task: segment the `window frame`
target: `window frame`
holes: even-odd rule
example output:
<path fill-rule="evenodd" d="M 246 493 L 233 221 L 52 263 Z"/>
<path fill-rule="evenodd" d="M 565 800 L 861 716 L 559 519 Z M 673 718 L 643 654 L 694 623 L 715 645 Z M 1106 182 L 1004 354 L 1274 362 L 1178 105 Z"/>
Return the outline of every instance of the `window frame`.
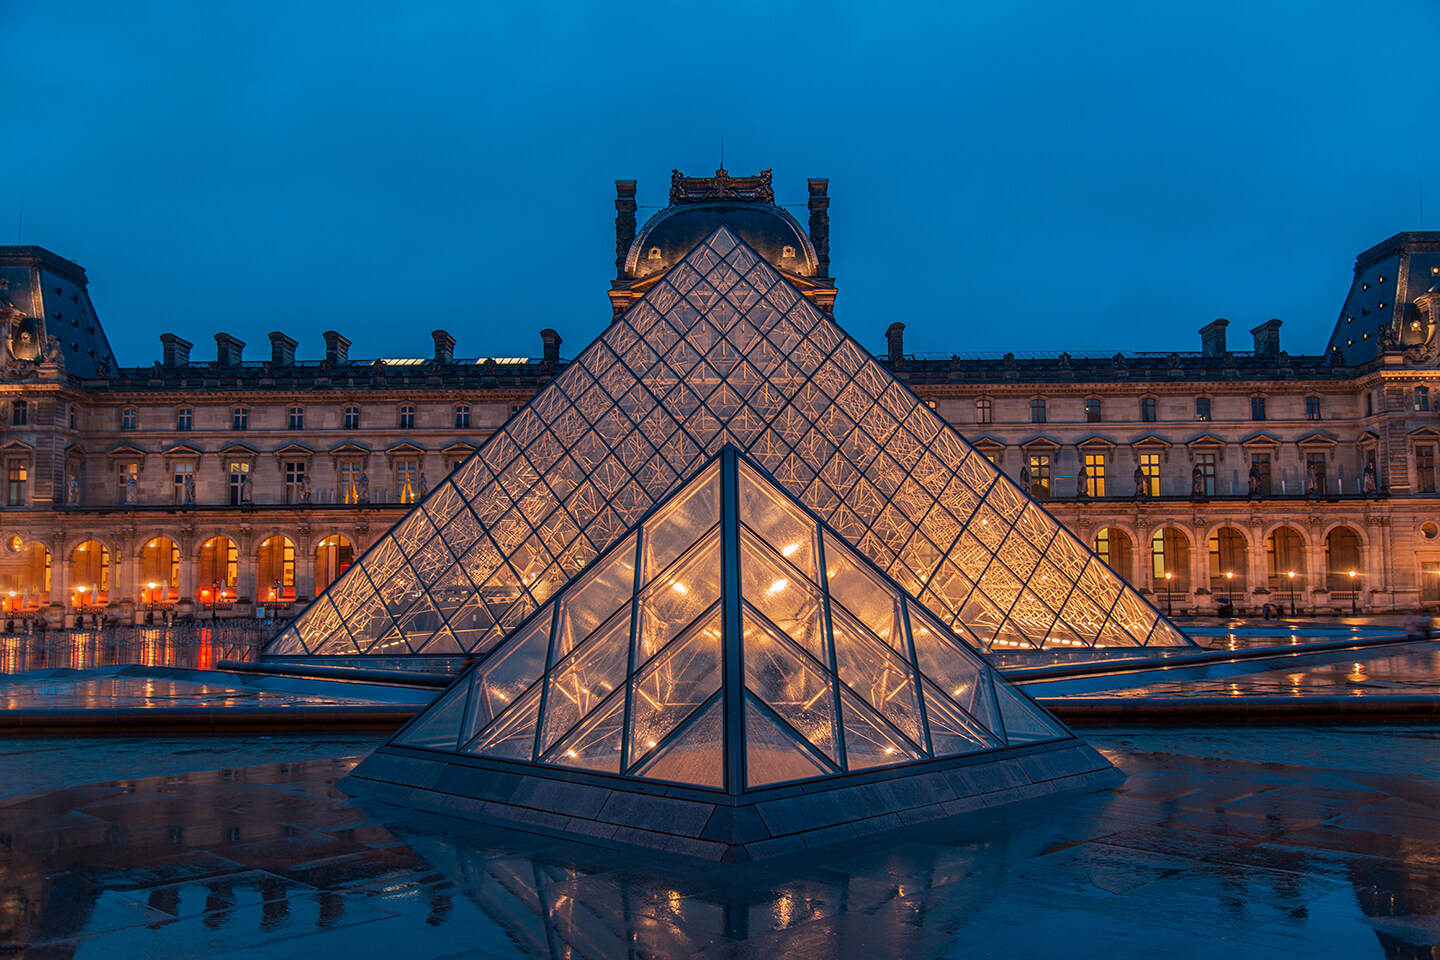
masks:
<path fill-rule="evenodd" d="M 1098 423 L 1103 422 L 1103 398 L 1097 397 L 1089 397 L 1084 399 L 1084 408 L 1085 422 L 1090 423 Z"/>
<path fill-rule="evenodd" d="M 303 405 L 290 405 L 287 410 L 287 419 L 288 429 L 293 431 L 304 430 L 305 408 Z"/>
<path fill-rule="evenodd" d="M 123 431 L 134 431 L 138 429 L 138 408 L 131 406 L 126 406 L 121 409 L 120 414 L 120 429 Z"/>
<path fill-rule="evenodd" d="M 176 430 L 180 432 L 189 432 L 193 430 L 194 414 L 194 408 L 190 406 L 182 406 L 177 408 L 176 413 Z"/>
<path fill-rule="evenodd" d="M 1250 418 L 1252 422 L 1264 422 L 1268 420 L 1267 411 L 1266 398 L 1264 395 L 1256 394 L 1250 396 Z"/>
<path fill-rule="evenodd" d="M 1197 422 L 1211 422 L 1213 418 L 1213 407 L 1212 398 L 1208 396 L 1197 396 L 1195 399 L 1195 418 Z"/>
<path fill-rule="evenodd" d="M 1044 424 L 1048 422 L 1048 408 L 1047 399 L 1042 396 L 1035 396 L 1030 398 L 1030 423 Z"/>
<path fill-rule="evenodd" d="M 1322 415 L 1321 398 L 1317 395 L 1309 395 L 1305 397 L 1305 419 L 1308 421 L 1322 421 Z"/>
<path fill-rule="evenodd" d="M 1139 404 L 1140 422 L 1147 423 L 1151 423 L 1158 422 L 1158 398 L 1154 396 L 1143 396 L 1139 398 Z"/>
<path fill-rule="evenodd" d="M 17 399 L 12 401 L 11 406 L 11 425 L 17 427 L 24 426 L 28 426 L 28 417 L 29 407 L 28 400 L 24 399 Z"/>
<path fill-rule="evenodd" d="M 454 406 L 455 424 L 455 429 L 469 429 L 471 426 L 471 406 L 467 403 L 461 403 Z"/>
<path fill-rule="evenodd" d="M 236 431 L 247 431 L 249 428 L 249 418 L 250 408 L 247 406 L 236 406 L 231 408 L 231 430 Z"/>
<path fill-rule="evenodd" d="M 405 430 L 414 429 L 415 425 L 416 409 L 414 404 L 402 404 L 397 407 L 397 419 L 398 425 L 397 429 Z"/>
<path fill-rule="evenodd" d="M 361 407 L 357 404 L 346 404 L 342 410 L 342 429 L 349 430 L 356 430 L 360 429 L 360 425 Z"/>
<path fill-rule="evenodd" d="M 994 407 L 993 400 L 988 397 L 980 397 L 975 400 L 976 424 L 992 424 L 994 421 Z"/>

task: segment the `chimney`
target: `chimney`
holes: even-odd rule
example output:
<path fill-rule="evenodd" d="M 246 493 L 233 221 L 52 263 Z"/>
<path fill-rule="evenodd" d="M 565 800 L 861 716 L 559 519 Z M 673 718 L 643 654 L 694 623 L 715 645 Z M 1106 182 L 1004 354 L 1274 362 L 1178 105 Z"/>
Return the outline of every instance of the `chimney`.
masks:
<path fill-rule="evenodd" d="M 1278 357 L 1280 350 L 1279 331 L 1283 321 L 1276 319 L 1271 319 L 1252 329 L 1251 332 L 1254 338 L 1254 350 L 1257 355 L 1269 357 Z"/>
<path fill-rule="evenodd" d="M 829 222 L 828 209 L 830 201 L 828 194 L 828 178 L 821 179 L 811 178 L 808 183 L 810 197 L 808 203 L 810 213 L 809 224 L 810 239 L 817 256 L 817 270 L 819 276 L 828 277 L 830 264 L 829 251 Z"/>
<path fill-rule="evenodd" d="M 189 353 L 193 346 L 192 343 L 172 333 L 165 333 L 160 336 L 162 344 L 162 364 L 166 367 L 176 367 L 187 366 L 189 362 Z"/>
<path fill-rule="evenodd" d="M 1228 325 L 1228 320 L 1220 318 L 1200 329 L 1202 354 L 1207 357 L 1221 357 L 1227 352 L 1226 339 L 1226 329 Z"/>
<path fill-rule="evenodd" d="M 340 364 L 348 361 L 348 351 L 351 341 L 334 330 L 324 332 L 323 336 L 326 344 L 326 360 L 332 364 Z"/>
<path fill-rule="evenodd" d="M 431 333 L 434 344 L 434 362 L 438 364 L 449 364 L 453 362 L 453 350 L 456 343 L 455 339 L 444 330 L 436 330 Z"/>
<path fill-rule="evenodd" d="M 616 180 L 615 218 L 616 240 L 616 258 L 617 278 L 623 278 L 625 263 L 636 232 L 636 217 L 637 203 L 635 199 L 636 187 L 636 180 Z"/>
<path fill-rule="evenodd" d="M 244 342 L 226 333 L 218 333 L 213 336 L 217 344 L 217 365 L 222 367 L 237 366 L 241 361 Z"/>
<path fill-rule="evenodd" d="M 269 338 L 272 346 L 272 365 L 276 367 L 293 365 L 295 352 L 298 342 L 281 332 L 276 331 L 269 334 Z"/>
<path fill-rule="evenodd" d="M 543 363 L 547 365 L 547 369 L 553 369 L 558 365 L 560 358 L 559 352 L 562 338 L 555 330 L 547 328 L 541 331 L 541 336 L 543 343 Z"/>
<path fill-rule="evenodd" d="M 905 328 L 905 324 L 898 322 L 893 322 L 887 330 L 887 338 L 889 359 L 892 364 L 900 363 L 904 357 L 903 340 L 903 335 Z"/>

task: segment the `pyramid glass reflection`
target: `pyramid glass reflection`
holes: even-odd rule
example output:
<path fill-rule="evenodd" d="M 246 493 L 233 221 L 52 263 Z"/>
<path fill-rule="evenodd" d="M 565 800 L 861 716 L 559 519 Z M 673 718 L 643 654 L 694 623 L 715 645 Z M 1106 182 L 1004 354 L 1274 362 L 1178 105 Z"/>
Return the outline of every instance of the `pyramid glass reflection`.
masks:
<path fill-rule="evenodd" d="M 1052 649 L 1192 645 L 1188 639 L 760 257 L 722 226 L 677 264 L 528 404 L 267 646 L 266 657 L 476 655 L 494 648 L 706 458 L 728 443 L 747 453 L 854 548 L 937 614 L 945 626 L 965 632 L 985 650 Z"/>
<path fill-rule="evenodd" d="M 675 785 L 739 797 L 805 781 L 845 781 L 847 774 L 935 765 L 938 761 L 1003 755 L 1016 747 L 1049 743 L 1079 746 L 1070 732 L 992 669 L 982 656 L 738 451 L 727 446 L 486 657 L 479 661 L 377 754 L 436 761 L 448 753 L 544 779 L 569 772 L 615 778 L 621 784 Z M 385 759 L 365 761 L 355 772 L 356 783 L 375 779 Z M 1107 766 L 1091 756 L 1092 770 Z"/>

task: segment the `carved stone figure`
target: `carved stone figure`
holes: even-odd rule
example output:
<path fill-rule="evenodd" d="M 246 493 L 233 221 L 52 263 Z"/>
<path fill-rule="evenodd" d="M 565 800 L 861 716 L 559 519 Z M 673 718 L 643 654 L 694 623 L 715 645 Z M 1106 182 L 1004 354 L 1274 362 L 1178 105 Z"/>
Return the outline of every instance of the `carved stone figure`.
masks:
<path fill-rule="evenodd" d="M 418 498 L 423 499 L 428 493 L 428 481 L 424 472 L 422 470 L 419 475 L 418 484 Z"/>
<path fill-rule="evenodd" d="M 1317 464 L 1311 463 L 1307 466 L 1306 481 L 1306 491 L 1307 495 L 1313 495 L 1318 492 L 1319 480 L 1319 473 Z"/>
<path fill-rule="evenodd" d="M 253 503 L 252 494 L 252 482 L 248 472 L 241 475 L 240 486 L 240 500 L 242 504 L 246 504 Z"/>
<path fill-rule="evenodd" d="M 369 485 L 368 474 L 361 473 L 358 483 L 358 502 L 364 504 L 369 504 Z"/>
<path fill-rule="evenodd" d="M 1377 475 L 1373 458 L 1367 462 L 1362 475 L 1362 492 L 1367 493 L 1375 493 L 1378 489 Z"/>
<path fill-rule="evenodd" d="M 183 487 L 183 494 L 184 504 L 193 506 L 196 502 L 196 491 L 195 478 L 193 473 L 188 473 L 184 476 Z"/>
<path fill-rule="evenodd" d="M 1031 492 L 1031 473 L 1027 465 L 1022 465 L 1019 476 L 1020 484 L 1027 494 Z"/>
<path fill-rule="evenodd" d="M 1252 463 L 1248 473 L 1248 489 L 1247 494 L 1248 498 L 1253 499 L 1261 495 L 1261 486 L 1263 481 L 1263 477 L 1258 464 Z"/>
<path fill-rule="evenodd" d="M 1204 475 L 1198 464 L 1192 468 L 1192 497 L 1200 497 L 1205 495 L 1205 488 Z"/>
<path fill-rule="evenodd" d="M 313 489 L 310 477 L 307 473 L 302 479 L 300 491 L 301 495 L 301 502 L 307 504 L 312 503 L 313 493 Z"/>
<path fill-rule="evenodd" d="M 1148 489 L 1147 478 L 1142 467 L 1137 465 L 1133 475 L 1135 490 L 1135 494 L 1137 498 L 1144 498 L 1148 496 Z"/>
<path fill-rule="evenodd" d="M 125 505 L 136 505 L 138 502 L 138 484 L 136 474 L 132 473 L 127 474 L 125 490 Z"/>
<path fill-rule="evenodd" d="M 72 470 L 68 475 L 67 481 L 66 502 L 69 505 L 79 505 L 80 499 L 78 480 L 74 472 Z"/>
<path fill-rule="evenodd" d="M 1089 494 L 1088 486 L 1089 478 L 1088 468 L 1082 464 L 1079 470 L 1076 480 L 1076 496 L 1081 499 L 1088 498 Z"/>

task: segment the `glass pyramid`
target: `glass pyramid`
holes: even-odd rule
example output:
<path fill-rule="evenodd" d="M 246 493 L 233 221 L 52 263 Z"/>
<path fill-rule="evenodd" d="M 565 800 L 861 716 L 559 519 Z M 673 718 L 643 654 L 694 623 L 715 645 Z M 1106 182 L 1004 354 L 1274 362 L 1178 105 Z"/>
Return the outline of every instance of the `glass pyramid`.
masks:
<path fill-rule="evenodd" d="M 967 633 L 986 651 L 1194 645 L 1152 606 L 755 253 L 722 226 L 673 268 L 471 457 L 265 647 L 265 656 L 474 656 L 494 648 L 710 455 L 729 443 L 749 455 L 856 549 L 937 614 L 944 625 Z"/>
<path fill-rule="evenodd" d="M 714 458 L 391 740 L 394 745 L 738 792 L 797 781 L 1072 737 L 1071 733 L 1001 677 L 962 639 L 731 446 Z"/>

